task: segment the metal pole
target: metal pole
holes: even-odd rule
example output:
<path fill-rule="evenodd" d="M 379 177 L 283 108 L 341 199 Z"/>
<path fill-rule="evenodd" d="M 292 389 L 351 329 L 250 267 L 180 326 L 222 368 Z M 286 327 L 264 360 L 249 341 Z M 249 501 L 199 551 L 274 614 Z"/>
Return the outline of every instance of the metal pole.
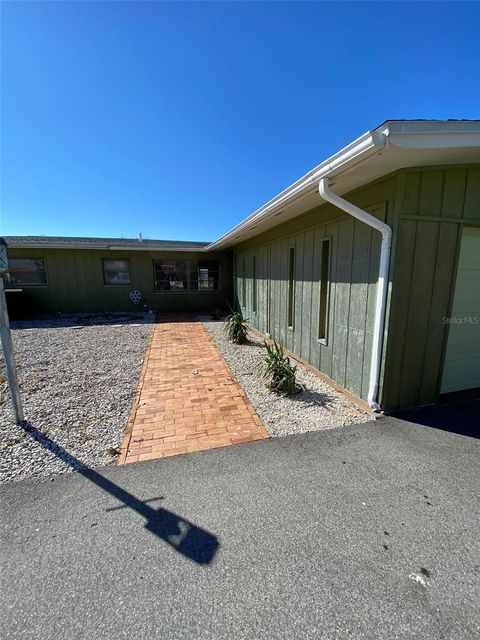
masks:
<path fill-rule="evenodd" d="M 24 421 L 24 415 L 20 395 L 13 350 L 5 293 L 3 276 L 0 274 L 0 333 L 4 356 L 12 406 L 16 423 L 19 424 Z"/>

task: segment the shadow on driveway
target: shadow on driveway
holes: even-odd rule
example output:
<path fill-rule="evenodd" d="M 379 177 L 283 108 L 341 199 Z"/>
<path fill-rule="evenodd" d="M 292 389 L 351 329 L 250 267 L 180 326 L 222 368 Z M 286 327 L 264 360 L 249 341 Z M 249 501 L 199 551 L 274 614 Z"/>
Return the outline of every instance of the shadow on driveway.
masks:
<path fill-rule="evenodd" d="M 480 438 L 480 399 L 464 403 L 458 403 L 442 406 L 428 407 L 419 409 L 405 410 L 397 412 L 393 416 L 399 419 L 445 431 L 475 438 Z"/>
<path fill-rule="evenodd" d="M 145 528 L 163 540 L 178 552 L 197 563 L 202 565 L 211 563 L 218 549 L 219 545 L 217 536 L 164 508 L 155 509 L 147 504 L 158 498 L 143 501 L 89 467 L 26 421 L 22 425 L 27 434 L 84 477 L 120 501 L 127 507 L 135 511 L 147 520 Z"/>

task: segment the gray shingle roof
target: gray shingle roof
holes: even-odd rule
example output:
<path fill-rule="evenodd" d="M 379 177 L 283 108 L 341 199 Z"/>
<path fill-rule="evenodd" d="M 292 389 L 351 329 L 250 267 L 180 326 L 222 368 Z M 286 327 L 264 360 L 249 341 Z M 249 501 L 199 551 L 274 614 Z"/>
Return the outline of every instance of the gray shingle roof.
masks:
<path fill-rule="evenodd" d="M 4 239 L 9 246 L 17 248 L 51 248 L 74 249 L 120 249 L 153 251 L 157 250 L 176 251 L 201 251 L 210 243 L 206 242 L 199 242 L 143 239 L 111 238 L 69 237 L 35 236 L 5 236 Z"/>

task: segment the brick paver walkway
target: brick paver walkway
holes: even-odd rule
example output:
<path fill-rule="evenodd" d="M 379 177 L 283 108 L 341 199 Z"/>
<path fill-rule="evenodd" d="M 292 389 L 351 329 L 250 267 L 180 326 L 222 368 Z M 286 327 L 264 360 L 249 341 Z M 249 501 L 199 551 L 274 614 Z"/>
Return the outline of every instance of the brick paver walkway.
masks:
<path fill-rule="evenodd" d="M 119 464 L 146 460 L 268 438 L 268 433 L 216 347 L 200 321 L 194 318 L 183 317 L 160 321 L 155 324 L 150 344 L 144 363 L 139 386 L 118 459 Z"/>

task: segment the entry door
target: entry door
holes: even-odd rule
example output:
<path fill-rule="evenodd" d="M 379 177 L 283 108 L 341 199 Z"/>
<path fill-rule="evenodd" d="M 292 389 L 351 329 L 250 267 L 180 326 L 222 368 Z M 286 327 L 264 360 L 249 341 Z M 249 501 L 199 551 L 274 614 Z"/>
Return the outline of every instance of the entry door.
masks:
<path fill-rule="evenodd" d="M 480 228 L 465 227 L 463 233 L 451 317 L 447 319 L 449 324 L 446 354 L 441 389 L 441 393 L 445 393 L 480 387 Z"/>

